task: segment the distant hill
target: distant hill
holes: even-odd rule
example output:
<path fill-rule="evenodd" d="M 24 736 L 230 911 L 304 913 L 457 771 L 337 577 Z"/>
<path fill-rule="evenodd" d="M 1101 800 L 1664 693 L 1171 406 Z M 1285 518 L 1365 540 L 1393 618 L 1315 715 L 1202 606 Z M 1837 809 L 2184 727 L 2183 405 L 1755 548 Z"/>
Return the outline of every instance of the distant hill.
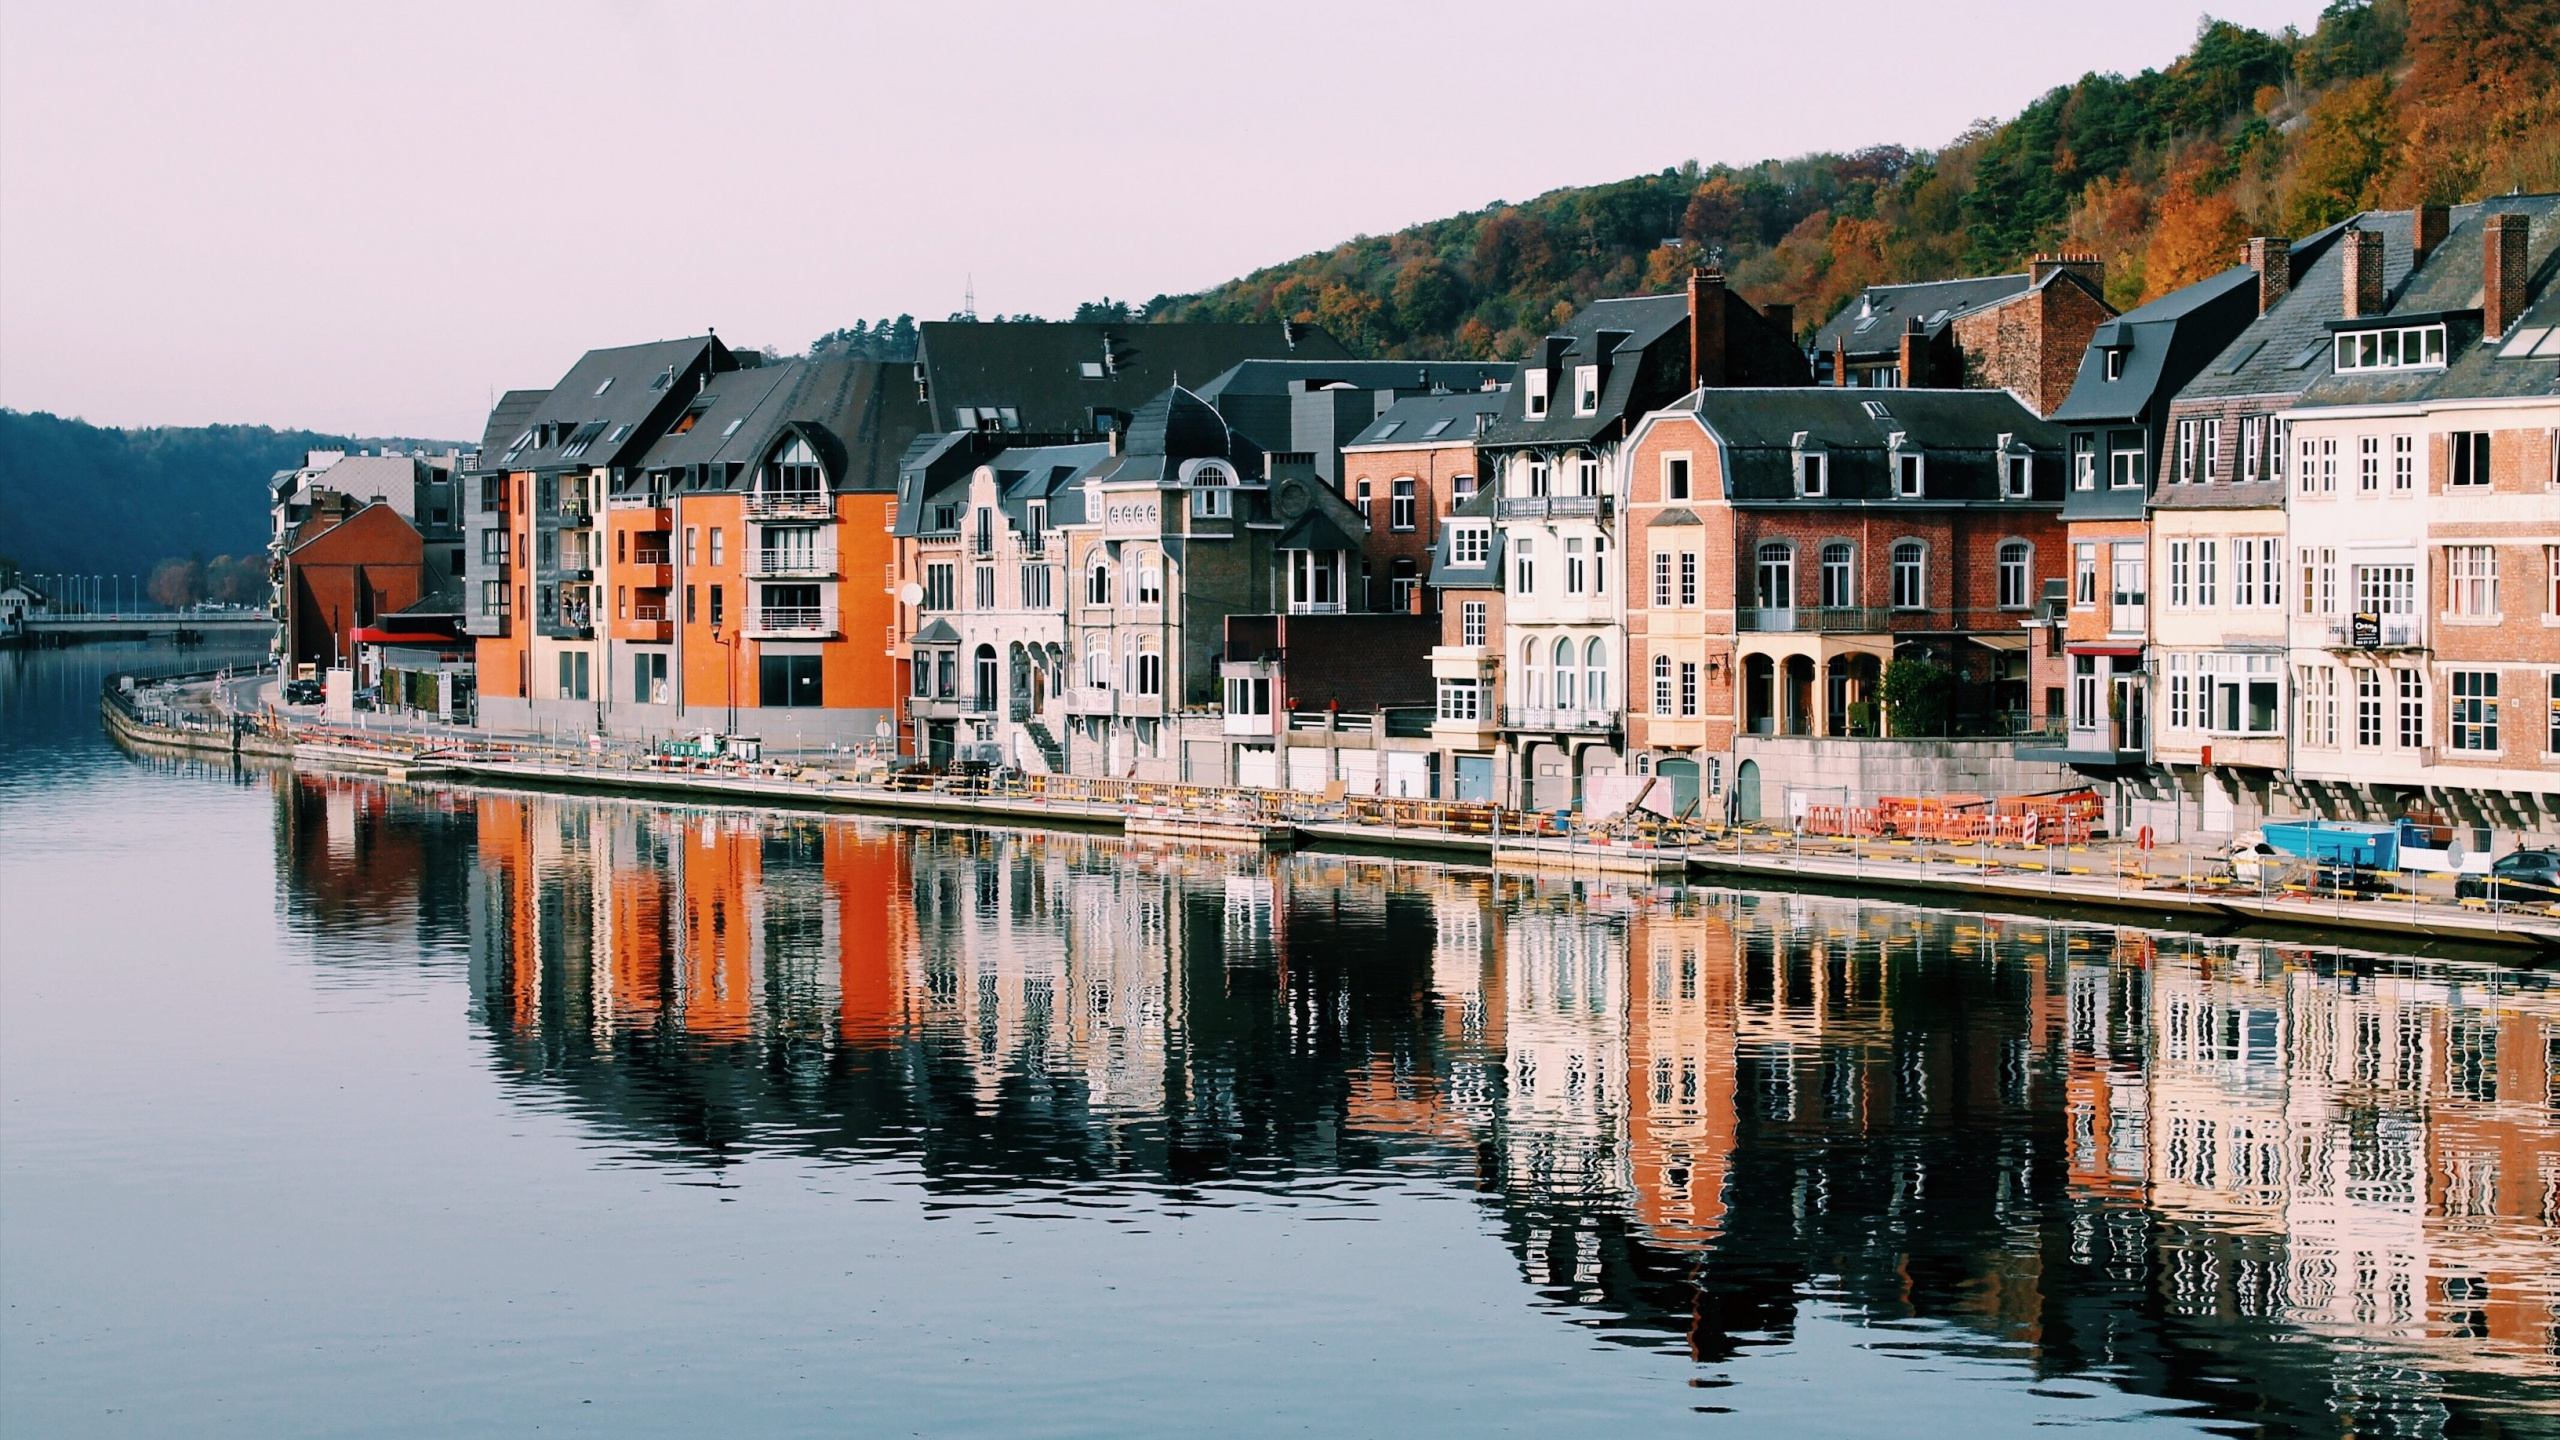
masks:
<path fill-rule="evenodd" d="M 250 425 L 115 430 L 53 415 L 0 409 L 0 557 L 29 571 L 146 575 L 163 559 L 263 554 L 268 536 L 267 482 L 274 472 L 301 464 L 308 449 L 451 449 L 451 442 L 344 436 Z"/>
<path fill-rule="evenodd" d="M 2560 0 L 2332 0 L 2312 33 L 2264 33 L 2208 19 L 2189 52 L 2161 71 L 2088 75 L 2050 92 L 2004 123 L 1984 122 L 1934 153 L 1889 146 L 1733 167 L 1685 167 L 1593 187 L 1573 188 L 1344 243 L 1190 296 L 1159 297 L 1142 308 L 1145 320 L 1310 321 L 1367 354 L 1513 358 L 1592 299 L 1667 290 L 1703 256 L 1718 252 L 1739 290 L 1757 302 L 1790 301 L 1808 333 L 1868 284 L 2015 270 L 2031 252 L 2067 246 L 2102 256 L 2110 298 L 2126 306 L 2230 266 L 2248 234 L 2303 234 L 2363 208 L 2472 200 L 2511 189 L 2560 190 Z"/>

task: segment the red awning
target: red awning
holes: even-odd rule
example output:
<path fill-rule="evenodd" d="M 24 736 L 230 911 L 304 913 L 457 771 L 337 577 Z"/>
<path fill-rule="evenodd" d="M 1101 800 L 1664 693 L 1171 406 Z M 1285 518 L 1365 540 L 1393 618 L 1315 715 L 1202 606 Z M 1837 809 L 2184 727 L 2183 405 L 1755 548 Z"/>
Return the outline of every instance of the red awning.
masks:
<path fill-rule="evenodd" d="M 2124 658 L 2139 658 L 2144 651 L 2140 644 L 2074 644 L 2066 644 L 2067 653 L 2074 655 L 2106 656 Z"/>
<path fill-rule="evenodd" d="M 464 643 L 454 636 L 441 631 L 397 631 L 374 627 L 358 627 L 351 632 L 352 643 L 419 648 L 455 648 Z"/>

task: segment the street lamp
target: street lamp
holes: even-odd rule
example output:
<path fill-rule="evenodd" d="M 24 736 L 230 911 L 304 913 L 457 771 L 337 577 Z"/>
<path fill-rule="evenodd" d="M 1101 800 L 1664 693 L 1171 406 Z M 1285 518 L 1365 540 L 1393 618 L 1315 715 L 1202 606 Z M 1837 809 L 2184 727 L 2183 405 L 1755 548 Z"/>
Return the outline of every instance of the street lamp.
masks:
<path fill-rule="evenodd" d="M 726 737 L 734 738 L 736 731 L 736 664 L 738 648 L 734 637 L 724 637 L 719 626 L 712 629 L 712 638 L 715 644 L 722 646 L 727 653 L 727 659 L 724 665 L 724 681 L 727 704 Z"/>

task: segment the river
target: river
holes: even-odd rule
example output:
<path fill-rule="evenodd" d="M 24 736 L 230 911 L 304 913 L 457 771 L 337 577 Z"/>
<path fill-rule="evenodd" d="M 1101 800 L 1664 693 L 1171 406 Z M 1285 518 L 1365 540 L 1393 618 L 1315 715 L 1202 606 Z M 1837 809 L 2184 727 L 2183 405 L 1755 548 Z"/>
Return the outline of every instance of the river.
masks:
<path fill-rule="evenodd" d="M 370 1435 L 2011 1434 L 2042 1426 L 2250 1435 L 2549 1433 L 2560 1416 L 2560 990 L 2539 970 L 1792 895 L 1535 878 L 1384 858 L 1150 847 L 1094 835 L 908 827 L 850 818 L 377 782 L 126 755 L 100 738 L 93 699 L 105 673 L 219 664 L 223 656 L 114 646 L 0 657 L 0 1423 L 9 1435 Z"/>

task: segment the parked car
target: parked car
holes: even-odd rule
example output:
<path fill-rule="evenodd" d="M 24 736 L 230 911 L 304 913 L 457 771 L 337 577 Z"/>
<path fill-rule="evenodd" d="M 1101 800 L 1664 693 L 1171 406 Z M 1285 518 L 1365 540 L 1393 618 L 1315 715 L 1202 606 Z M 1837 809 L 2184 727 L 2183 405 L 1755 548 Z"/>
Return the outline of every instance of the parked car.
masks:
<path fill-rule="evenodd" d="M 283 699 L 289 705 L 310 705 L 322 703 L 325 697 L 325 688 L 322 681 L 311 679 L 297 679 L 286 682 L 282 690 Z"/>
<path fill-rule="evenodd" d="M 2455 882 L 2458 898 L 2477 898 L 2537 904 L 2560 902 L 2560 849 L 2521 849 L 2495 861 L 2488 875 L 2464 875 Z"/>

